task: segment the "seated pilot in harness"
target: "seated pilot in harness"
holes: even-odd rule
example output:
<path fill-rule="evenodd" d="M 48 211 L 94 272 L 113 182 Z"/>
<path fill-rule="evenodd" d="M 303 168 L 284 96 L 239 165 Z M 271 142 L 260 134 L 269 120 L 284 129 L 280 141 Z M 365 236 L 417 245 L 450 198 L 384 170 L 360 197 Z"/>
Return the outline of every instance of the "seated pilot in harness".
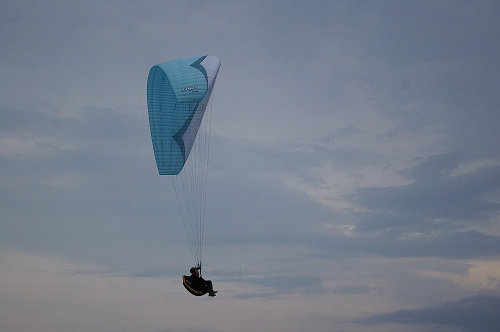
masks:
<path fill-rule="evenodd" d="M 201 296 L 207 293 L 212 297 L 217 295 L 215 294 L 218 292 L 213 290 L 212 282 L 209 280 L 205 280 L 201 277 L 200 272 L 200 267 L 194 267 L 190 269 L 191 276 L 182 275 L 183 283 L 184 287 L 192 294 L 196 296 Z"/>

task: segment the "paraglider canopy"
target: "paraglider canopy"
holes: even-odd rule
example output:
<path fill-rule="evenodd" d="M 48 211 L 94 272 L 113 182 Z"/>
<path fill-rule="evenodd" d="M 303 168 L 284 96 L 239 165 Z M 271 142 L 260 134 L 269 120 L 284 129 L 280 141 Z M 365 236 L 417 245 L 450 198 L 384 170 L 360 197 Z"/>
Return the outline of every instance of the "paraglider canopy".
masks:
<path fill-rule="evenodd" d="M 178 175 L 187 160 L 194 143 L 207 106 L 220 64 L 220 60 L 213 56 L 201 56 L 171 61 L 158 64 L 152 67 L 148 75 L 147 94 L 149 119 L 152 142 L 159 175 Z"/>

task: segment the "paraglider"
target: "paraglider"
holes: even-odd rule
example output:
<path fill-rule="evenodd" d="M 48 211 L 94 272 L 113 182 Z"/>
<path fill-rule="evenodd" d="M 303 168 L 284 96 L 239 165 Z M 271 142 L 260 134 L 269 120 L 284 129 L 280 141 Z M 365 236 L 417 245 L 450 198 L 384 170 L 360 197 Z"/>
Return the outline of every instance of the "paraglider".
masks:
<path fill-rule="evenodd" d="M 201 276 L 201 270 L 207 178 L 211 108 L 210 99 L 221 61 L 216 57 L 207 55 L 182 59 L 161 63 L 152 67 L 149 73 L 147 85 L 147 99 L 149 120 L 152 143 L 157 167 L 159 174 L 170 176 L 177 196 L 183 222 L 191 249 L 195 267 L 191 269 L 191 276 L 183 276 L 183 285 L 194 295 L 200 296 L 208 292 L 210 296 L 216 296 L 209 281 L 205 281 Z"/>
<path fill-rule="evenodd" d="M 209 280 L 205 280 L 201 277 L 200 273 L 200 269 L 194 267 L 190 269 L 191 276 L 182 275 L 183 283 L 184 287 L 192 294 L 196 296 L 201 296 L 207 293 L 212 297 L 217 295 L 215 294 L 218 292 L 213 290 L 212 282 Z"/>

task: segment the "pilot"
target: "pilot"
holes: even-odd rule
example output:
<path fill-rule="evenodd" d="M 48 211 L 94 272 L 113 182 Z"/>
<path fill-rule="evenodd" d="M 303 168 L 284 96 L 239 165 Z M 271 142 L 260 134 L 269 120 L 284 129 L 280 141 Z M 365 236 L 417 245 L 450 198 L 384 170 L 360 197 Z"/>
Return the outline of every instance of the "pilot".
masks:
<path fill-rule="evenodd" d="M 200 268 L 196 268 L 194 267 L 190 269 L 190 271 L 191 275 L 189 279 L 191 282 L 193 289 L 195 289 L 204 293 L 208 293 L 210 297 L 216 296 L 217 291 L 214 291 L 213 288 L 211 280 L 205 280 L 201 277 L 200 272 Z"/>

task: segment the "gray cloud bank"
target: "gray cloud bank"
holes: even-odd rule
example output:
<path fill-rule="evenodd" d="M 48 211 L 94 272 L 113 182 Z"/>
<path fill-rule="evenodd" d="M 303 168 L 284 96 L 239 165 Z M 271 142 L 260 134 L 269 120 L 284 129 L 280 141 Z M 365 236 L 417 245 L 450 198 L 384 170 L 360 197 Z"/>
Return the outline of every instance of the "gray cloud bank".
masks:
<path fill-rule="evenodd" d="M 500 321 L 498 318 L 500 314 L 500 296 L 480 295 L 463 299 L 458 301 L 446 303 L 440 306 L 409 310 L 400 310 L 385 314 L 375 315 L 362 321 L 367 324 L 399 323 L 406 325 L 422 325 L 424 329 L 426 325 L 433 325 L 453 327 L 461 331 L 479 331 L 483 332 L 492 331 L 498 331 L 500 328 Z"/>

